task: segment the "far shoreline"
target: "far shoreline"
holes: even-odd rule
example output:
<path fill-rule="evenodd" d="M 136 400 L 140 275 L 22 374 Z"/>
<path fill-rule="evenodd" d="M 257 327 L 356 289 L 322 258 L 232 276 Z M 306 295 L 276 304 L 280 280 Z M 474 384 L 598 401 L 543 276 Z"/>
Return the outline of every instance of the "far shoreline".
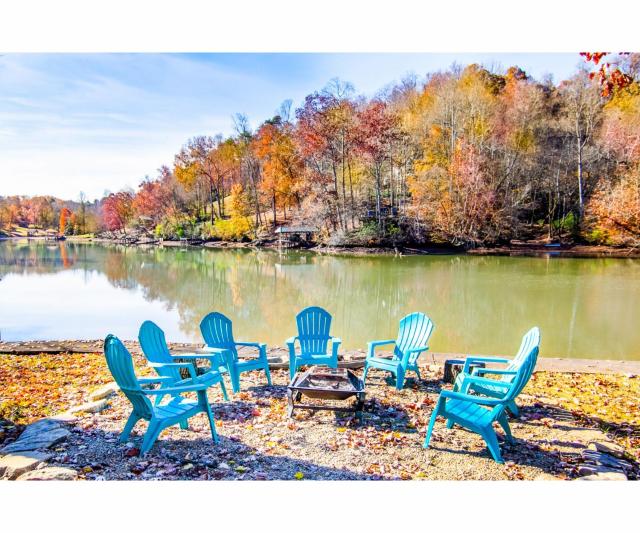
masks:
<path fill-rule="evenodd" d="M 269 250 L 279 250 L 334 255 L 373 256 L 447 255 L 503 256 L 520 257 L 599 258 L 640 259 L 640 248 L 626 247 L 612 247 L 600 245 L 571 244 L 550 246 L 538 243 L 525 242 L 508 245 L 500 245 L 493 247 L 481 247 L 465 249 L 451 245 L 423 245 L 371 246 L 353 245 L 335 246 L 320 244 L 315 246 L 279 248 L 276 241 L 251 241 L 247 242 L 225 241 L 176 240 L 150 239 L 113 239 L 97 237 L 89 238 L 67 236 L 64 240 L 76 243 L 92 243 L 108 245 L 151 247 Z M 41 241 L 54 243 L 58 241 L 38 236 L 27 237 L 19 236 L 0 237 L 0 241 Z"/>

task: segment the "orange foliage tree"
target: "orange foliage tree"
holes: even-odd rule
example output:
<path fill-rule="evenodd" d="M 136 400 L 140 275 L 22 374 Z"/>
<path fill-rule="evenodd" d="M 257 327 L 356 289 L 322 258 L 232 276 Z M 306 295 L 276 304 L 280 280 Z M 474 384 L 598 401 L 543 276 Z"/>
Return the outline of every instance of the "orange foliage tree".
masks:
<path fill-rule="evenodd" d="M 59 225 L 59 235 L 65 235 L 67 227 L 67 223 L 68 219 L 72 213 L 68 208 L 64 207 L 60 210 Z"/>

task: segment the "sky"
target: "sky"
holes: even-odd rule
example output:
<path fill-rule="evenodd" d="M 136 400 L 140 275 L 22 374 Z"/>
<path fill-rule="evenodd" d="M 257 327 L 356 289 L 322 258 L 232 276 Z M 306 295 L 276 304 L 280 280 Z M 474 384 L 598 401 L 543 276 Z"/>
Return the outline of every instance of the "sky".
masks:
<path fill-rule="evenodd" d="M 274 115 L 282 102 L 290 98 L 297 107 L 306 95 L 321 89 L 333 78 L 351 82 L 358 93 L 372 96 L 389 84 L 414 73 L 421 79 L 427 73 L 446 69 L 453 64 L 479 63 L 496 71 L 517 65 L 538 80 L 550 74 L 556 82 L 571 76 L 582 62 L 577 53 L 537 54 L 478 53 L 462 54 L 344 54 L 0 54 L 0 196 L 49 194 L 64 199 L 78 199 L 81 190 L 91 200 L 127 187 L 135 189 L 146 176 L 155 177 L 160 166 L 172 164 L 174 155 L 189 138 L 198 135 L 232 134 L 235 113 L 247 114 L 253 128 Z"/>

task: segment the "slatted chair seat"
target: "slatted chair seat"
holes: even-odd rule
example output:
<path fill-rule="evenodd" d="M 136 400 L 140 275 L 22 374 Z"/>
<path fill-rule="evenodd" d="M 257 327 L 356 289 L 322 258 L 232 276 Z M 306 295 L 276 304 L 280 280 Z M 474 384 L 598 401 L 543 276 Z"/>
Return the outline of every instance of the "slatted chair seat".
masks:
<path fill-rule="evenodd" d="M 143 455 L 150 450 L 162 431 L 169 426 L 178 425 L 183 429 L 188 429 L 188 419 L 199 413 L 206 413 L 209 422 L 213 441 L 218 442 L 214 419 L 206 393 L 207 389 L 217 382 L 216 376 L 210 373 L 190 379 L 177 381 L 169 376 L 161 376 L 150 378 L 138 378 L 135 373 L 131 354 L 117 337 L 108 334 L 104 344 L 104 352 L 108 367 L 120 389 L 131 403 L 133 408 L 120 437 L 120 442 L 125 442 L 129 437 L 136 423 L 142 419 L 147 420 L 149 424 L 139 454 Z M 153 405 L 148 396 L 161 396 L 166 399 L 159 405 Z M 143 388 L 152 384 L 167 384 L 171 385 L 158 389 Z M 183 393 L 197 393 L 197 400 L 182 397 Z"/>
<path fill-rule="evenodd" d="M 423 447 L 428 448 L 437 416 L 445 417 L 447 427 L 451 429 L 455 423 L 481 435 L 485 441 L 489 451 L 494 460 L 499 463 L 503 462 L 496 433 L 492 425 L 497 422 L 502 428 L 505 433 L 505 437 L 508 442 L 514 442 L 506 414 L 506 410 L 520 393 L 529 380 L 536 364 L 539 350 L 537 345 L 532 345 L 530 351 L 521 357 L 521 363 L 512 380 L 508 382 L 498 382 L 503 389 L 499 399 L 471 393 L 477 388 L 493 386 L 490 379 L 467 374 L 462 380 L 459 391 L 442 390 L 437 403 L 432 413 Z"/>
<path fill-rule="evenodd" d="M 473 419 L 480 425 L 486 425 L 492 418 L 492 411 L 487 407 L 471 403 L 469 401 L 452 399 L 446 403 L 442 413 L 447 419 L 452 417 L 464 419 Z"/>
<path fill-rule="evenodd" d="M 200 330 L 209 352 L 221 356 L 230 377 L 234 394 L 240 391 L 240 373 L 256 370 L 264 370 L 268 385 L 272 384 L 265 343 L 235 341 L 233 333 L 232 321 L 220 312 L 212 312 L 205 316 L 200 323 Z M 257 348 L 258 354 L 257 358 L 239 360 L 237 346 Z"/>
<path fill-rule="evenodd" d="M 418 364 L 418 357 L 429 349 L 428 343 L 434 327 L 433 322 L 424 313 L 414 312 L 400 320 L 397 339 L 372 341 L 368 343 L 368 351 L 363 376 L 364 382 L 370 368 L 375 368 L 390 372 L 396 377 L 396 389 L 401 390 L 404 385 L 406 373 L 410 370 L 415 372 L 419 379 L 421 379 Z M 393 357 L 389 358 L 380 357 L 375 355 L 375 348 L 387 345 L 394 345 Z"/>
<path fill-rule="evenodd" d="M 330 330 L 332 318 L 329 312 L 317 306 L 304 308 L 296 317 L 298 335 L 285 340 L 289 350 L 289 360 L 290 376 L 292 380 L 298 368 L 307 365 L 324 365 L 334 369 L 338 367 L 338 351 L 341 344 L 341 339 L 331 335 Z M 299 346 L 299 353 L 296 349 L 296 342 Z M 331 342 L 331 350 L 328 349 Z"/>
<path fill-rule="evenodd" d="M 163 330 L 154 322 L 147 320 L 140 327 L 138 338 L 142 351 L 152 368 L 161 376 L 172 378 L 163 383 L 160 387 L 176 386 L 183 379 L 179 369 L 186 368 L 193 379 L 197 376 L 196 359 L 208 360 L 210 365 L 206 372 L 213 384 L 219 384 L 225 401 L 228 397 L 220 367 L 223 361 L 218 354 L 181 354 L 175 357 L 170 353 Z M 156 405 L 162 401 L 162 396 L 158 395 L 156 399 Z M 186 360 L 178 362 L 179 359 Z"/>

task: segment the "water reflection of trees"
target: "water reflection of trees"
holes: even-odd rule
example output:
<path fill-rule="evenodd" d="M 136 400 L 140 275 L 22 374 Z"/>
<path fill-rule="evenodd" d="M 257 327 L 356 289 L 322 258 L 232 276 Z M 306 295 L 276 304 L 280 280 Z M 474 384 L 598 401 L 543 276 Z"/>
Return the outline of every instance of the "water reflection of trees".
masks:
<path fill-rule="evenodd" d="M 219 310 L 233 318 L 237 336 L 281 344 L 295 329 L 294 314 L 306 305 L 322 305 L 334 315 L 334 334 L 342 336 L 347 348 L 365 348 L 367 339 L 393 337 L 399 317 L 418 309 L 430 314 L 436 325 L 432 346 L 434 350 L 482 353 L 510 353 L 516 350 L 521 334 L 533 325 L 540 325 L 543 335 L 543 355 L 615 358 L 640 357 L 640 333 L 635 324 L 640 293 L 640 261 L 598 258 L 589 260 L 459 256 L 369 257 L 326 256 L 292 252 L 281 254 L 271 251 L 147 248 L 66 243 L 56 245 L 25 245 L 3 243 L 0 247 L 0 275 L 12 272 L 20 274 L 49 273 L 68 268 L 100 272 L 116 287 L 141 291 L 146 300 L 162 302 L 168 310 L 177 309 L 180 329 L 194 339 L 199 338 L 198 321 L 211 310 Z M 61 251 L 64 246 L 67 267 Z"/>

